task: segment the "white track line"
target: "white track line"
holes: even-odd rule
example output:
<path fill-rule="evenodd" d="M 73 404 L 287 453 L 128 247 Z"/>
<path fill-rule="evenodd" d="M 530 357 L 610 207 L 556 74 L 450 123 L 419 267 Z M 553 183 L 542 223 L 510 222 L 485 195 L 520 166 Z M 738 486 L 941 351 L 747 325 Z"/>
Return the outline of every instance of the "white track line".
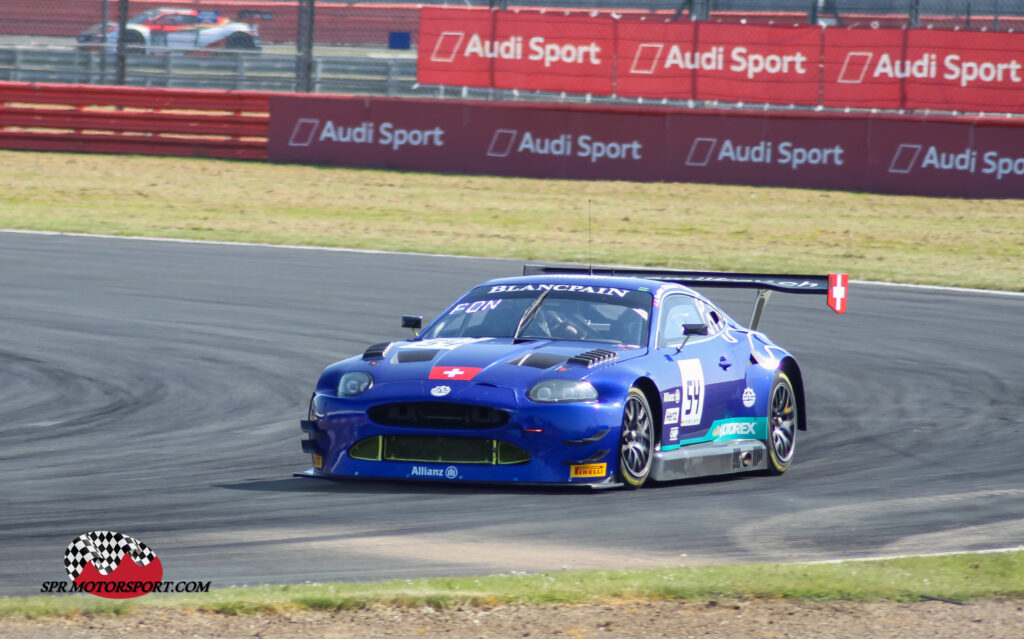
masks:
<path fill-rule="evenodd" d="M 979 554 L 993 554 L 1017 552 L 1024 551 L 1024 546 L 993 549 L 961 551 L 956 551 L 937 553 L 894 555 L 874 557 L 839 559 L 824 560 L 807 562 L 796 562 L 803 565 L 837 564 L 852 562 L 869 562 L 916 558 L 956 556 Z"/>
<path fill-rule="evenodd" d="M 0 229 L 0 233 L 109 239 L 228 246 L 252 247 L 297 250 L 303 250 L 385 255 L 407 255 L 427 257 L 508 261 L 539 261 L 514 258 L 499 258 L 446 254 L 441 254 L 332 247 L 239 242 L 132 236 L 9 229 Z M 1024 298 L 1024 292 L 1004 291 L 983 289 L 887 282 L 864 280 L 851 280 L 851 282 L 862 285 L 896 287 L 964 293 L 973 293 Z"/>

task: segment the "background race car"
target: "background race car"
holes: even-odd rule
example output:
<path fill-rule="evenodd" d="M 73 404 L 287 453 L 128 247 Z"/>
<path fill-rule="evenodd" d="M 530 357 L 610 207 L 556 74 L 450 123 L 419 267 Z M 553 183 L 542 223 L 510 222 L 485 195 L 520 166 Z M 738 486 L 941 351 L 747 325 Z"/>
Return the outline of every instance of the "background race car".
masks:
<path fill-rule="evenodd" d="M 167 8 L 159 8 L 147 11 L 128 20 L 124 40 L 130 51 L 135 53 L 156 52 L 162 49 L 184 49 L 188 50 L 218 48 L 241 50 L 260 50 L 258 25 L 222 18 L 217 11 Z M 85 44 L 106 42 L 106 46 L 116 46 L 119 34 L 117 23 L 107 23 L 105 41 L 103 25 L 96 25 L 78 36 L 78 42 Z M 256 18 L 269 19 L 269 14 L 253 11 L 240 11 L 239 20 Z"/>

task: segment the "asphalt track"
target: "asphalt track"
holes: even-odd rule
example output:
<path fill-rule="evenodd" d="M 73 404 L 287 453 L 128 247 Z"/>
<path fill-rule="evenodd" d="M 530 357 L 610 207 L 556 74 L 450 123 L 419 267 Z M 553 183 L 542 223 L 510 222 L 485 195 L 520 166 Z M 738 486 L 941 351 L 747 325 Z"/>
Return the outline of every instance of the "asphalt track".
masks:
<path fill-rule="evenodd" d="M 997 548 L 1024 545 L 1024 296 L 852 284 L 849 313 L 836 317 L 816 298 L 776 295 L 769 305 L 762 328 L 800 357 L 808 383 L 810 430 L 801 434 L 795 466 L 780 478 L 755 476 L 681 483 L 637 491 L 580 492 L 425 484 L 317 482 L 290 477 L 310 464 L 299 448 L 299 424 L 315 379 L 325 365 L 384 339 L 404 336 L 398 324 L 401 313 L 430 315 L 482 278 L 517 274 L 521 262 L 138 240 L 0 233 L 0 595 L 36 595 L 43 581 L 66 579 L 62 562 L 65 546 L 84 531 L 115 530 L 140 538 L 158 552 L 168 580 L 210 580 L 216 588 L 244 584 L 399 578 L 574 568 L 627 568 L 732 561 L 791 561 Z M 727 311 L 745 319 L 752 293 L 717 293 Z"/>

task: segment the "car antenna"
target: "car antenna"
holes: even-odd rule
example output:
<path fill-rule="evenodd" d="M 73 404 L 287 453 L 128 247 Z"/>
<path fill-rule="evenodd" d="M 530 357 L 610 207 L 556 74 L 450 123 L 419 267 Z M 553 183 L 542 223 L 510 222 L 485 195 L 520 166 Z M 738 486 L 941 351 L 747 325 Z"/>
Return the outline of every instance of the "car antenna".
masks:
<path fill-rule="evenodd" d="M 592 214 L 591 210 L 592 199 L 588 197 L 588 252 L 589 274 L 593 277 L 592 241 Z"/>

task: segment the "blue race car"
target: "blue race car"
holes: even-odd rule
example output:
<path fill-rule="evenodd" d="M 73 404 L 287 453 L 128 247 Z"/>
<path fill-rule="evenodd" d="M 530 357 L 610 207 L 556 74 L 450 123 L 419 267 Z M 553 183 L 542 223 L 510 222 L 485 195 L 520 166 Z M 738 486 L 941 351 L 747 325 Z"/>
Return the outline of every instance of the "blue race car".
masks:
<path fill-rule="evenodd" d="M 785 472 L 794 459 L 796 431 L 807 429 L 802 372 L 792 355 L 755 329 L 771 291 L 825 295 L 834 311 L 845 312 L 848 276 L 772 275 L 526 265 L 523 277 L 490 280 L 470 290 L 423 329 L 421 317 L 403 316 L 403 325 L 416 333 L 412 339 L 374 344 L 358 356 L 329 365 L 320 377 L 301 428 L 308 435 L 301 447 L 313 457 L 313 467 L 297 476 L 333 479 L 364 478 L 638 487 L 650 480 L 664 481 L 750 471 Z M 750 328 L 742 327 L 707 298 L 686 285 L 757 289 Z"/>

